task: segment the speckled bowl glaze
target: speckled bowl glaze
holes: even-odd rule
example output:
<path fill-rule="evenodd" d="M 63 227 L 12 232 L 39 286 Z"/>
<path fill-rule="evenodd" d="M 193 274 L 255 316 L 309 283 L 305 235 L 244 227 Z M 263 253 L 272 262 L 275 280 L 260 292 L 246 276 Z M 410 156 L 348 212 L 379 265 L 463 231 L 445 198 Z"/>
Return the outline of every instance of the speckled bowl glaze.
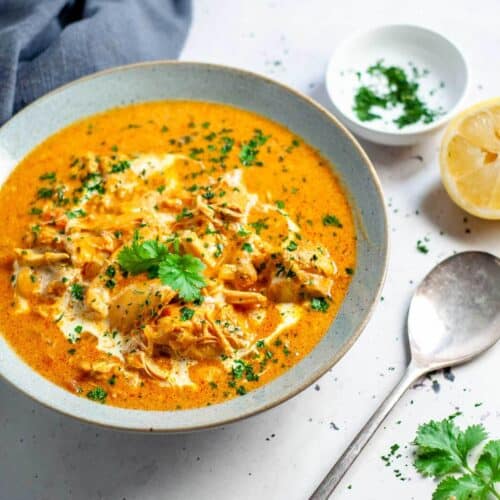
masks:
<path fill-rule="evenodd" d="M 66 391 L 40 376 L 20 359 L 0 335 L 0 374 L 20 390 L 46 406 L 85 421 L 123 430 L 177 432 L 204 429 L 235 421 L 275 406 L 306 388 L 336 363 L 354 343 L 363 329 L 378 298 L 386 271 L 388 238 L 386 212 L 379 181 L 373 167 L 364 151 L 350 134 L 332 115 L 308 98 L 280 84 L 255 74 L 227 67 L 196 63 L 174 62 L 154 62 L 120 67 L 95 74 L 57 89 L 25 108 L 0 129 L 0 182 L 4 181 L 12 170 L 25 155 L 48 136 L 78 119 L 117 106 L 146 101 L 168 99 L 189 99 L 224 103 L 253 111 L 285 125 L 318 149 L 334 166 L 351 200 L 357 224 L 357 270 L 339 314 L 322 340 L 310 354 L 282 376 L 254 391 L 221 404 L 190 410 L 168 411 L 148 411 L 123 409 L 95 403 Z"/>

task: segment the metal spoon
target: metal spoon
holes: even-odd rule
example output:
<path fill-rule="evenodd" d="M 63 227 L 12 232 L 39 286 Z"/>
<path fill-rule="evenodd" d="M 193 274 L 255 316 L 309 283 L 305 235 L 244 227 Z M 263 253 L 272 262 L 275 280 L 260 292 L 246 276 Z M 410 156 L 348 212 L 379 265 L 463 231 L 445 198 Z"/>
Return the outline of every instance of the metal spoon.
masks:
<path fill-rule="evenodd" d="M 362 429 L 310 498 L 310 500 L 327 499 L 390 411 L 409 387 L 420 377 L 429 372 L 468 361 L 495 344 L 500 339 L 500 259 L 488 253 L 471 251 L 457 254 L 445 260 L 435 267 L 424 279 L 415 292 L 410 305 L 407 322 L 411 359 L 403 378 Z"/>

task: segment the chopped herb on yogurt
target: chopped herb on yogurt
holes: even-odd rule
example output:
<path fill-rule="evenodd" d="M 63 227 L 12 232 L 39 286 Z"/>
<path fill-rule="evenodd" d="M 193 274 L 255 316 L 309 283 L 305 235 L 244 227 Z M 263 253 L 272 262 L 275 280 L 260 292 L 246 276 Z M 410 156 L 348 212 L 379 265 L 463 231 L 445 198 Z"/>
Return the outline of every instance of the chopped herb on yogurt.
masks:
<path fill-rule="evenodd" d="M 393 121 L 399 129 L 420 122 L 426 124 L 431 123 L 441 114 L 441 110 L 430 109 L 424 101 L 418 96 L 419 84 L 417 79 L 427 75 L 428 71 L 424 70 L 420 71 L 412 64 L 413 79 L 410 78 L 405 70 L 398 66 L 384 64 L 380 59 L 376 64 L 372 65 L 363 73 L 358 72 L 358 79 L 361 83 L 356 92 L 354 99 L 353 109 L 358 119 L 364 122 L 382 119 L 379 110 L 400 108 L 401 112 Z M 364 84 L 363 75 L 372 81 L 376 79 L 380 85 Z"/>

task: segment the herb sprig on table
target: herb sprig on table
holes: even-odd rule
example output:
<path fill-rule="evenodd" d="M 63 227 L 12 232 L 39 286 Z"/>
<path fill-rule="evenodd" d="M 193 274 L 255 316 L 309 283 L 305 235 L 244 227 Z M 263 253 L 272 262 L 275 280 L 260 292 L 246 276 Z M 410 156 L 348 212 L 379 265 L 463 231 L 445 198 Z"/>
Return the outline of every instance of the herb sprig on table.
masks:
<path fill-rule="evenodd" d="M 485 500 L 489 498 L 495 498 L 500 499 L 500 490 L 496 489 L 495 484 L 500 482 L 500 440 L 490 440 L 485 444 L 475 464 L 472 464 L 471 455 L 474 450 L 487 439 L 488 435 L 483 425 L 472 425 L 462 430 L 455 424 L 452 418 L 448 418 L 441 421 L 431 421 L 419 427 L 414 443 L 417 448 L 414 466 L 422 475 L 441 479 L 432 497 L 433 500 Z"/>
<path fill-rule="evenodd" d="M 200 291 L 206 284 L 203 274 L 205 266 L 201 260 L 191 254 L 179 254 L 178 245 L 174 245 L 174 252 L 169 251 L 167 246 L 155 240 L 140 241 L 136 232 L 132 244 L 123 248 L 118 255 L 118 262 L 124 270 L 132 274 L 147 273 L 150 278 L 159 278 L 163 284 L 167 285 L 179 293 L 180 298 L 189 302 L 200 298 Z"/>

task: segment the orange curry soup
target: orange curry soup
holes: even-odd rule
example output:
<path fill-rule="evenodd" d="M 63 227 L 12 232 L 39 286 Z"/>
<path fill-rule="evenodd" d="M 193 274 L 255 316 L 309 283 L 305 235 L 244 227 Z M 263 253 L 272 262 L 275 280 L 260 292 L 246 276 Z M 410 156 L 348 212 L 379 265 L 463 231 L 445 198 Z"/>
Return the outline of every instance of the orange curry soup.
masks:
<path fill-rule="evenodd" d="M 99 403 L 129 408 L 160 410 L 200 407 L 242 396 L 279 376 L 308 354 L 323 336 L 342 303 L 355 267 L 355 229 L 348 201 L 328 162 L 314 149 L 284 127 L 256 114 L 224 105 L 199 102 L 166 101 L 116 108 L 69 125 L 39 145 L 17 166 L 0 191 L 0 213 L 4 231 L 0 277 L 0 330 L 16 352 L 36 371 L 72 393 Z"/>

